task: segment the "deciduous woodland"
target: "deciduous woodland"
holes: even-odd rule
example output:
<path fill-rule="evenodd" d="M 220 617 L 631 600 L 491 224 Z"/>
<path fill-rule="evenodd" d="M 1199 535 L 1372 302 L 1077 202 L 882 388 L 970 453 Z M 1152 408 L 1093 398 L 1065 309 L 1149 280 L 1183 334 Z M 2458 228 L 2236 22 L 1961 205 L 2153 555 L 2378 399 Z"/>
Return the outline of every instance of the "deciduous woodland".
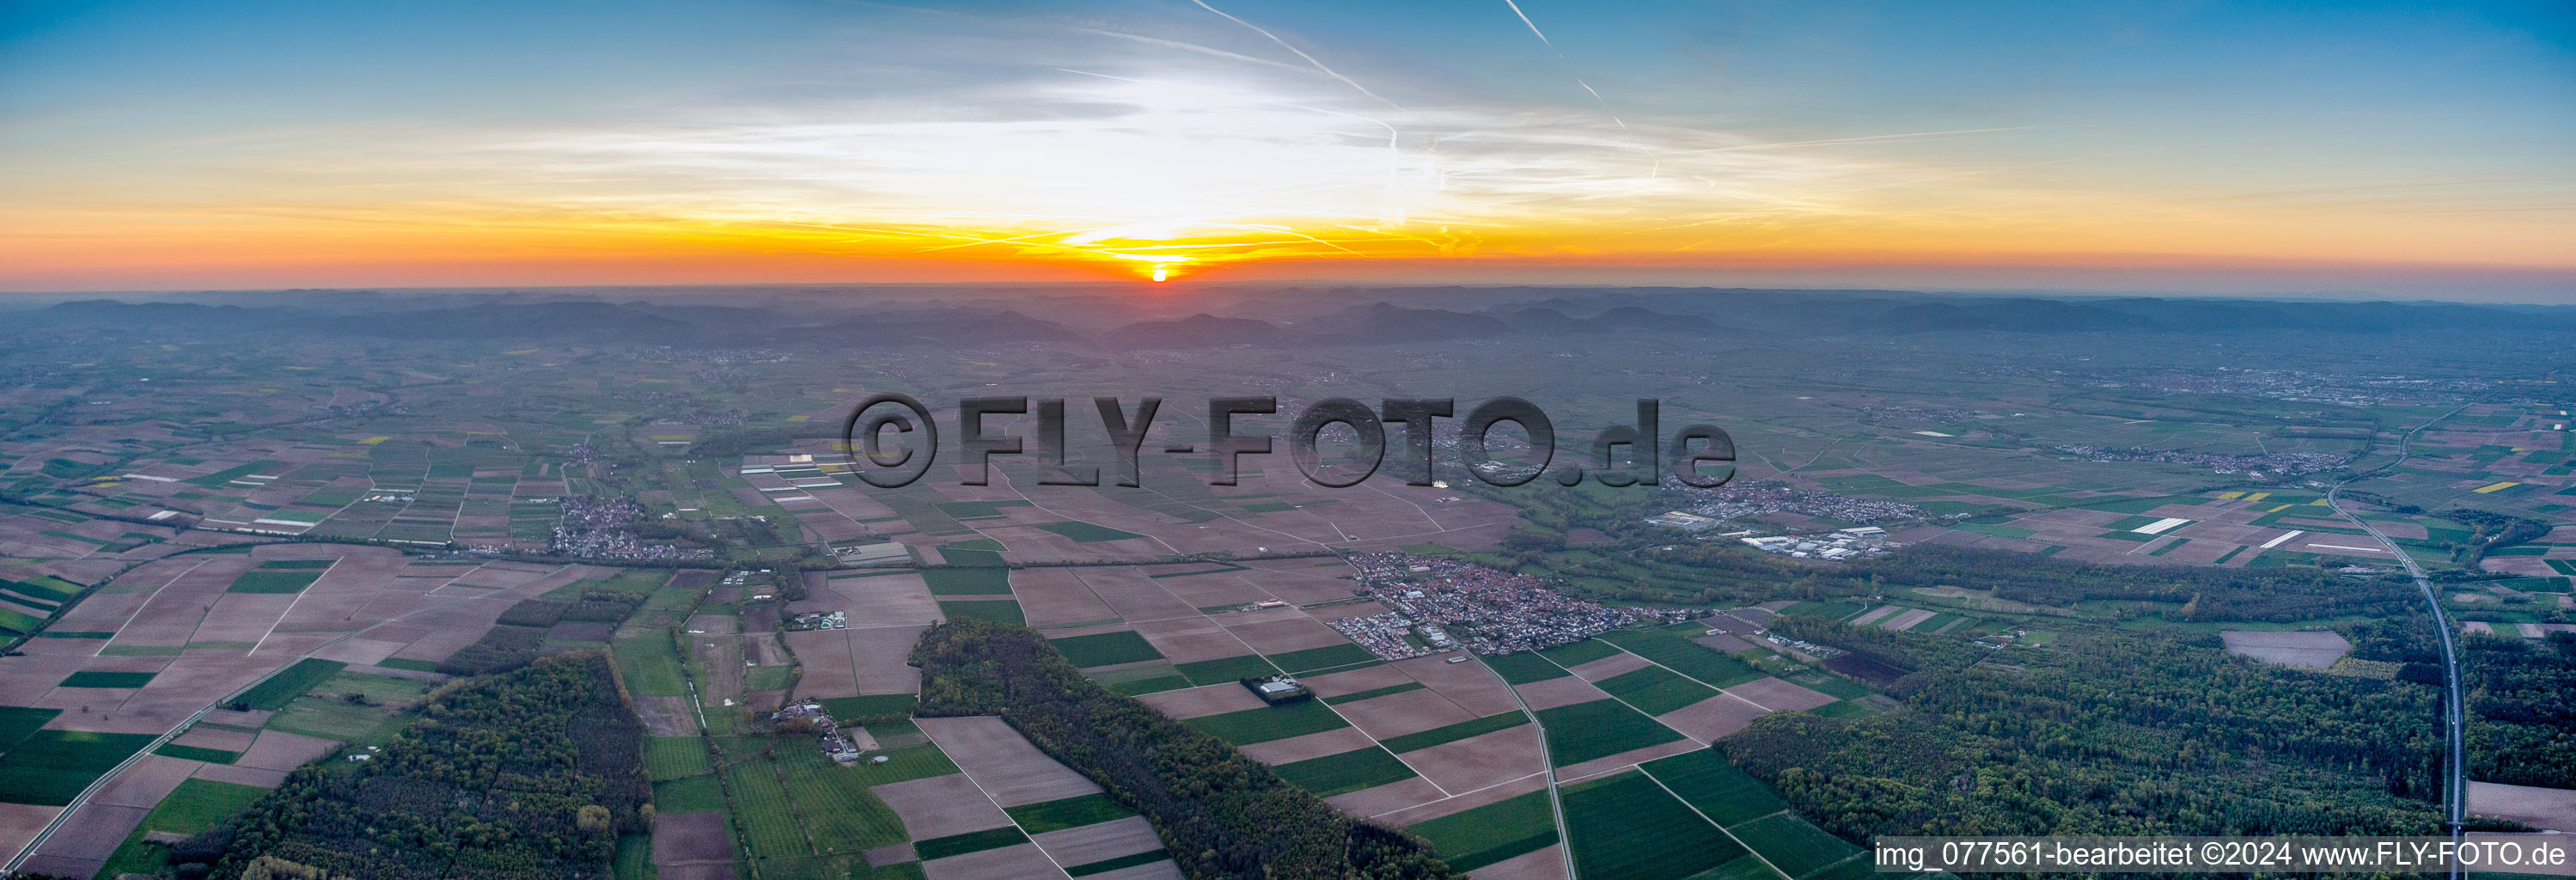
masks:
<path fill-rule="evenodd" d="M 2576 633 L 2553 633 L 2541 640 L 2472 633 L 2457 640 L 2458 654 L 2469 711 L 2466 735 L 2470 778 L 2482 781 L 2576 789 Z M 2436 688 L 2442 680 L 2439 650 L 2428 615 L 2362 622 L 2347 629 L 2356 658 L 2403 663 L 2398 677 Z"/>
<path fill-rule="evenodd" d="M 1111 693 L 1085 677 L 1033 629 L 981 620 L 958 619 L 927 630 L 912 656 L 923 672 L 920 715 L 929 716 L 1000 715 L 1039 749 L 1098 783 L 1123 804 L 1148 817 L 1187 876 L 1212 878 L 1394 880 L 1450 877 L 1450 869 L 1415 837 L 1347 816 L 1216 739 L 1169 719 L 1138 700 Z"/>
<path fill-rule="evenodd" d="M 1773 786 L 1801 812 L 1847 840 L 1906 834 L 2438 834 L 2440 732 L 2437 689 L 2407 682 L 2321 675 L 2266 666 L 2178 638 L 2090 635 L 2066 639 L 2055 650 L 2018 652 L 1999 660 L 1938 637 L 1788 619 L 1779 630 L 1914 669 L 1892 689 L 1906 708 L 1869 718 L 1839 719 L 1775 712 L 1719 744 L 1730 760 Z"/>
<path fill-rule="evenodd" d="M 238 877 L 256 863 L 275 876 L 295 876 L 305 868 L 339 877 L 399 880 L 470 877 L 479 880 L 546 880 L 605 877 L 618 835 L 642 831 L 649 822 L 649 788 L 640 770 L 641 724 L 622 700 L 606 653 L 593 651 L 547 657 L 519 670 L 450 686 L 423 706 L 423 718 L 366 763 L 328 762 L 306 765 L 248 811 L 173 849 L 183 875 Z"/>

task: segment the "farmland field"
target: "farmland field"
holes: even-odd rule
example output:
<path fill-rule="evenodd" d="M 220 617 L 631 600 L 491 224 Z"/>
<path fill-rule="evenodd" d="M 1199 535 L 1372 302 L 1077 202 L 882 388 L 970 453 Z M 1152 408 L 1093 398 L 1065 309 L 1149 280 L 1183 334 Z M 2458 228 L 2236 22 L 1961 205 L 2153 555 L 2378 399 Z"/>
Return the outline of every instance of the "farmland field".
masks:
<path fill-rule="evenodd" d="M 168 864 L 168 850 L 143 840 L 148 832 L 197 834 L 234 815 L 239 814 L 269 792 L 268 788 L 202 779 L 186 779 L 156 805 L 108 859 L 100 875 L 113 878 L 128 873 L 152 875 Z"/>
<path fill-rule="evenodd" d="M 1662 715 L 1719 694 L 1715 689 L 1658 667 L 1649 666 L 1597 682 L 1600 689 L 1650 715 Z"/>
<path fill-rule="evenodd" d="M 684 696 L 688 691 L 681 677 L 681 660 L 676 646 L 670 637 L 662 633 L 654 632 L 616 640 L 611 650 L 619 668 L 622 680 L 630 693 L 637 696 L 656 696 L 671 697 Z"/>
<path fill-rule="evenodd" d="M 1111 632 L 1049 640 L 1075 666 L 1084 668 L 1163 659 L 1164 655 L 1133 630 L 1120 630 Z"/>
<path fill-rule="evenodd" d="M 1761 818 L 1730 828 L 1740 839 L 1792 878 L 1799 878 L 1840 861 L 1860 851 L 1857 847 L 1822 831 L 1796 815 L 1783 813 Z"/>
<path fill-rule="evenodd" d="M 996 567 L 953 567 L 941 569 L 922 569 L 921 575 L 933 595 L 1008 595 L 1012 592 L 1008 580 L 1008 569 Z M 962 551 L 947 551 L 952 559 Z"/>
<path fill-rule="evenodd" d="M 756 857 L 801 856 L 811 854 L 804 832 L 773 762 L 764 756 L 722 767 L 723 781 L 733 809 L 743 829 L 744 841 L 750 853 Z M 759 749 L 760 744 L 747 740 L 737 739 L 729 742 L 729 753 Z"/>
<path fill-rule="evenodd" d="M 1088 543 L 1129 539 L 1145 537 L 1135 533 L 1079 521 L 1037 524 L 1037 528 L 1058 534 L 1078 543 Z"/>
<path fill-rule="evenodd" d="M 938 603 L 943 615 L 952 618 L 973 618 L 1013 624 L 1025 624 L 1025 619 L 1021 604 L 1012 600 L 981 600 L 977 601 L 942 601 Z"/>
<path fill-rule="evenodd" d="M 307 658 L 287 667 L 236 698 L 236 702 L 255 710 L 273 710 L 282 709 L 314 687 L 340 673 L 348 664 L 335 661 Z"/>
<path fill-rule="evenodd" d="M 1405 830 L 1424 837 L 1454 870 L 1469 871 L 1552 845 L 1560 839 L 1549 792 L 1541 790 L 1412 825 Z"/>
<path fill-rule="evenodd" d="M 1595 700 L 1588 702 L 1542 710 L 1535 713 L 1548 734 L 1547 741 L 1551 761 L 1561 768 L 1635 749 L 1681 739 L 1682 735 L 1616 700 Z"/>
<path fill-rule="evenodd" d="M 1174 664 L 1175 671 L 1199 686 L 1224 683 L 1232 683 L 1246 677 L 1264 677 L 1278 674 L 1282 671 L 1273 666 L 1269 661 L 1258 655 L 1245 655 L 1213 660 Z"/>
<path fill-rule="evenodd" d="M 1006 814 L 1030 833 L 1035 834 L 1095 824 L 1135 815 L 1133 811 L 1119 805 L 1106 793 L 1096 793 L 1051 801 L 1006 808 Z"/>
<path fill-rule="evenodd" d="M 82 671 L 73 674 L 62 681 L 58 686 L 68 688 L 139 688 L 149 683 L 156 673 L 148 672 L 126 672 Z"/>
<path fill-rule="evenodd" d="M 1282 778 L 1319 796 L 1331 796 L 1415 777 L 1416 773 L 1384 748 L 1372 746 L 1364 749 L 1280 765 L 1273 768 Z"/>
<path fill-rule="evenodd" d="M 0 755 L 0 799 L 13 803 L 44 805 L 66 805 L 90 783 L 157 738 L 151 735 L 44 730 L 31 734 Z"/>
<path fill-rule="evenodd" d="M 1344 643 L 1318 648 L 1268 655 L 1268 659 L 1282 670 L 1296 674 L 1369 662 L 1376 659 L 1374 654 L 1356 644 Z"/>
<path fill-rule="evenodd" d="M 1494 669 L 1510 684 L 1519 685 L 1569 676 L 1569 672 L 1535 652 L 1518 652 L 1507 654 L 1482 657 L 1483 662 Z"/>
<path fill-rule="evenodd" d="M 1579 875 L 1587 880 L 1680 880 L 1746 856 L 1745 849 L 1640 773 L 1629 770 L 1607 778 L 1578 783 L 1561 790 L 1568 836 Z"/>
<path fill-rule="evenodd" d="M 1264 742 L 1344 727 L 1349 725 L 1327 705 L 1316 700 L 1303 700 L 1279 705 L 1187 719 L 1182 723 L 1236 746 Z"/>
<path fill-rule="evenodd" d="M 1529 722 L 1529 715 L 1515 709 L 1510 711 L 1415 733 L 1386 739 L 1382 743 L 1390 750 L 1398 753 L 1414 751 L 1518 726 Z"/>
<path fill-rule="evenodd" d="M 242 573 L 226 591 L 233 593 L 258 594 L 287 594 L 298 593 L 309 586 L 321 576 L 321 572 L 309 570 L 254 570 Z"/>
<path fill-rule="evenodd" d="M 824 853 L 849 853 L 901 842 L 906 836 L 901 822 L 887 805 L 867 790 L 865 777 L 854 768 L 838 767 L 805 740 L 787 737 L 774 743 L 781 750 L 775 766 L 784 774 L 786 789 L 816 848 Z"/>
<path fill-rule="evenodd" d="M 643 762 L 648 778 L 658 782 L 706 773 L 713 767 L 707 746 L 701 738 L 694 736 L 646 737 Z"/>
<path fill-rule="evenodd" d="M 1787 805 L 1756 779 L 1726 762 L 1722 753 L 1710 748 L 1652 761 L 1642 765 L 1645 771 L 1717 823 L 1729 827 L 1787 809 Z"/>
<path fill-rule="evenodd" d="M 1713 687 L 1730 687 L 1763 677 L 1763 673 L 1731 657 L 1690 641 L 1669 629 L 1642 630 L 1626 630 L 1607 633 L 1603 637 L 1622 648 Z"/>

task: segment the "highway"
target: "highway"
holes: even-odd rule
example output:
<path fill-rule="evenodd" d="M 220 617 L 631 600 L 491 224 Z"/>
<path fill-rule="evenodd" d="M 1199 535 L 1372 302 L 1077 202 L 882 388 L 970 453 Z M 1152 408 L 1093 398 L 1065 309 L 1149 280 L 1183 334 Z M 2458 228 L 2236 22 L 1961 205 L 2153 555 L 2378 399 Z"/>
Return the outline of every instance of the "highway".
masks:
<path fill-rule="evenodd" d="M 2466 806 L 2463 690 L 2459 674 L 2453 629 L 2441 605 L 2440 596 L 2415 560 L 2372 524 L 2341 507 L 2339 493 L 2348 484 L 2404 464 L 2411 452 L 2411 442 L 2418 433 L 2468 407 L 2464 404 L 2407 432 L 2401 440 L 2396 460 L 2366 474 L 2357 474 L 2335 485 L 2326 496 L 2330 506 L 2341 517 L 2363 529 L 2396 556 L 2422 592 L 2434 616 L 2442 652 L 2446 692 L 2443 708 L 2447 739 L 2444 787 L 2445 817 L 2450 836 L 2456 840 L 2462 837 Z M 2456 864 L 2449 873 L 2456 880 L 2462 876 L 2462 871 Z"/>

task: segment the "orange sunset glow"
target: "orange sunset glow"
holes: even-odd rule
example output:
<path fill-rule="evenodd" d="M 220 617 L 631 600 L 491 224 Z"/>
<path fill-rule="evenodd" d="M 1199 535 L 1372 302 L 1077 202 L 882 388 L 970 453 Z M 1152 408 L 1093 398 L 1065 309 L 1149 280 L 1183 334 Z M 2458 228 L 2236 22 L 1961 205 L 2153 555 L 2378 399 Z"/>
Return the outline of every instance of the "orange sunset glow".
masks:
<path fill-rule="evenodd" d="M 1471 30 L 1399 52 L 1419 15 L 1182 4 L 1079 20 L 1051 14 L 867 9 L 779 12 L 806 29 L 784 49 L 717 46 L 699 79 L 578 71 L 533 87 L 447 55 L 352 64 L 347 82 L 279 79 L 249 59 L 262 37 L 246 35 L 191 80 L 100 69 L 101 58 L 148 51 L 170 33 L 108 12 L 17 35 L 0 234 L 0 286 L 23 290 L 254 286 L 820 281 L 1020 281 L 1500 278 L 1589 266 L 1603 283 L 1635 278 L 1721 282 L 1749 270 L 1839 277 L 1886 265 L 2020 267 L 2032 285 L 2098 286 L 2123 266 L 2262 271 L 2296 287 L 2300 267 L 2326 267 L 2311 281 L 2449 270 L 2562 280 L 2572 272 L 2569 168 L 2548 148 L 2570 128 L 2566 76 L 2475 96 L 2420 82 L 2410 93 L 2371 97 L 2169 22 L 2144 48 L 2067 49 L 2079 66 L 2030 83 L 2011 60 L 1878 45 L 1818 22 L 1783 31 L 1870 58 L 1824 79 L 1831 91 L 1716 76 L 1693 54 L 1568 10 L 1461 9 Z M 2188 56 L 2235 82 L 2167 85 L 2151 95 L 2114 82 L 2134 51 Z M 524 37 L 452 36 L 443 50 L 499 49 L 571 24 L 540 19 Z M 2488 65 L 2564 63 L 2535 44 L 2487 55 Z M 1792 65 L 1762 47 L 1740 46 L 1746 71 Z M 651 27 L 691 27 L 689 12 Z"/>

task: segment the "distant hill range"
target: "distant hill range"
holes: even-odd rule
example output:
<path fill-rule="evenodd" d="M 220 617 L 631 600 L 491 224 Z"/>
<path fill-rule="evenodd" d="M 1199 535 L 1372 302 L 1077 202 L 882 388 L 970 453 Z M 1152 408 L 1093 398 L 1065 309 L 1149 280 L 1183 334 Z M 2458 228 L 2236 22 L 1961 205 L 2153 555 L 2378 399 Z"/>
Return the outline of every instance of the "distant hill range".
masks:
<path fill-rule="evenodd" d="M 1160 306 L 1110 294 L 1029 298 L 1013 308 L 1003 296 L 977 295 L 970 307 L 818 298 L 805 301 L 749 300 L 737 307 L 712 294 L 687 302 L 529 294 L 402 296 L 370 291 L 281 293 L 267 300 L 243 292 L 214 295 L 221 302 L 80 300 L 6 313 L 14 327 L 68 334 L 173 331 L 275 332 L 296 335 L 438 340 L 481 339 L 700 347 L 807 345 L 877 348 L 1051 344 L 1119 351 L 1281 346 L 1330 347 L 1613 335 L 1676 340 L 1975 334 L 2208 334 L 2291 331 L 2363 334 L 2457 331 L 2515 333 L 2576 331 L 2576 308 L 2420 303 L 2161 298 L 1981 297 L 1886 291 L 1819 291 L 1652 288 L 1404 288 L 1375 290 L 1263 291 L 1257 296 L 1211 296 L 1187 317 L 1128 319 Z"/>

